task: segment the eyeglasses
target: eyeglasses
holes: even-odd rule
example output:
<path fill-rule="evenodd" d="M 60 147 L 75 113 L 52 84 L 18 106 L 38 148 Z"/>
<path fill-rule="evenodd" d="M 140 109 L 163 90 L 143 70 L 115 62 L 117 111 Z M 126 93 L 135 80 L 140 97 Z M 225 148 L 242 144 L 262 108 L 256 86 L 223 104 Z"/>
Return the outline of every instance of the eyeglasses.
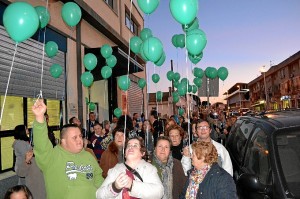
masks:
<path fill-rule="evenodd" d="M 208 126 L 198 126 L 197 129 L 200 130 L 209 130 L 211 128 Z"/>
<path fill-rule="evenodd" d="M 127 144 L 126 149 L 132 148 L 136 149 L 140 148 L 140 145 L 138 144 L 134 144 L 132 145 L 128 145 Z"/>

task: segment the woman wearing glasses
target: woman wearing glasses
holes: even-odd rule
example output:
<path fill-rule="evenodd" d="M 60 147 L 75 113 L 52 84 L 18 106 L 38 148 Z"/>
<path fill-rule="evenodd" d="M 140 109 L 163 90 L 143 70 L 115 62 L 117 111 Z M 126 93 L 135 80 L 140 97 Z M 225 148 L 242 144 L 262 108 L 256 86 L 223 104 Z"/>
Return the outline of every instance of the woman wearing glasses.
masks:
<path fill-rule="evenodd" d="M 108 175 L 107 177 L 99 189 L 97 190 L 96 195 L 97 199 L 118 198 L 133 198 L 154 199 L 158 199 L 162 198 L 163 194 L 163 186 L 157 173 L 157 169 L 149 163 L 142 159 L 146 151 L 143 140 L 135 137 L 128 140 L 126 144 L 125 152 L 125 156 L 126 160 L 125 163 L 119 163 L 113 168 L 108 171 Z"/>

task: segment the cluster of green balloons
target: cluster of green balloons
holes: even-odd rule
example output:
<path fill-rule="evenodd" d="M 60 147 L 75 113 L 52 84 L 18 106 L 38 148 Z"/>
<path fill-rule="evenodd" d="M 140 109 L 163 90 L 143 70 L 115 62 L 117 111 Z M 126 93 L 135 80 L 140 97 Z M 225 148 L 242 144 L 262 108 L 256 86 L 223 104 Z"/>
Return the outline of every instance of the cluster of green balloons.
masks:
<path fill-rule="evenodd" d="M 116 57 L 113 55 L 112 54 L 113 51 L 110 45 L 106 44 L 105 44 L 101 47 L 100 51 L 101 55 L 106 59 L 106 63 L 107 65 L 101 68 L 101 74 L 104 79 L 108 79 L 112 74 L 112 68 L 116 65 L 117 61 Z"/>
<path fill-rule="evenodd" d="M 114 110 L 114 114 L 118 119 L 122 114 L 122 110 L 119 108 L 115 108 Z"/>
<path fill-rule="evenodd" d="M 205 74 L 207 78 L 214 79 L 218 77 L 219 78 L 223 81 L 228 77 L 228 69 L 225 67 L 224 66 L 220 67 L 217 71 L 217 69 L 213 67 L 207 67 L 205 71 Z"/>
<path fill-rule="evenodd" d="M 64 4 L 61 11 L 62 18 L 65 23 L 71 27 L 73 27 L 77 25 L 81 19 L 82 15 L 81 9 L 80 8 L 76 3 L 72 2 L 67 2 L 69 3 Z"/>
<path fill-rule="evenodd" d="M 161 0 L 137 0 L 137 2 L 141 10 L 146 14 L 150 14 L 154 12 L 158 6 L 160 1 Z"/>
<path fill-rule="evenodd" d="M 192 30 L 200 28 L 199 27 L 199 21 L 197 17 L 195 17 L 193 21 L 189 24 L 182 24 L 182 27 L 183 31 L 187 33 L 188 32 Z"/>
<path fill-rule="evenodd" d="M 136 36 L 131 37 L 130 40 L 130 49 L 136 54 L 140 53 L 141 56 L 144 61 L 149 61 L 153 62 L 156 66 L 163 66 L 161 65 L 165 62 L 166 56 L 166 55 L 163 49 L 163 45 L 161 41 L 157 38 L 153 37 L 152 30 L 148 28 L 144 28 L 140 33 L 140 37 Z"/>

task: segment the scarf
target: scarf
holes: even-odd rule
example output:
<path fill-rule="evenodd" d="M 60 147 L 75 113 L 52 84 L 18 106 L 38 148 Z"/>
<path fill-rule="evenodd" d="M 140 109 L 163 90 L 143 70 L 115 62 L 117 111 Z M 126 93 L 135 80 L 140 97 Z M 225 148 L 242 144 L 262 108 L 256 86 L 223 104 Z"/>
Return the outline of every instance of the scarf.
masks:
<path fill-rule="evenodd" d="M 185 198 L 188 199 L 193 199 L 197 198 L 198 188 L 199 190 L 199 185 L 204 179 L 209 170 L 210 170 L 211 166 L 212 165 L 208 165 L 198 170 L 194 168 L 191 172 L 189 180 L 189 184 L 186 193 Z"/>
<path fill-rule="evenodd" d="M 172 199 L 173 181 L 172 168 L 173 170 L 173 157 L 170 155 L 166 164 L 162 163 L 157 157 L 154 153 L 153 158 L 153 162 L 156 167 L 158 170 L 159 178 L 160 176 L 164 189 L 164 194 L 162 198 L 163 199 Z"/>

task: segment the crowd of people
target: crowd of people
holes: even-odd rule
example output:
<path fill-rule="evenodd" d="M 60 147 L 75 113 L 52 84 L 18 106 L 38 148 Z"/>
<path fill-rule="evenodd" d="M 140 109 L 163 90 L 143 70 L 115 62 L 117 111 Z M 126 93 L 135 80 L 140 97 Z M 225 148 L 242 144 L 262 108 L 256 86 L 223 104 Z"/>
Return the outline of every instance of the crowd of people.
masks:
<path fill-rule="evenodd" d="M 27 195 L 21 198 L 47 199 L 70 198 L 95 198 L 99 199 L 114 198 L 147 198 L 151 199 L 202 198 L 237 198 L 235 184 L 232 177 L 233 173 L 231 159 L 224 145 L 229 131 L 236 118 L 228 118 L 221 112 L 212 111 L 206 115 L 198 115 L 193 113 L 191 118 L 173 116 L 163 120 L 158 118 L 158 111 L 152 110 L 147 118 L 135 112 L 132 116 L 124 115 L 118 118 L 114 117 L 111 123 L 107 120 L 101 123 L 97 121 L 95 113 L 90 112 L 86 128 L 82 128 L 81 121 L 73 116 L 68 123 L 61 128 L 59 142 L 54 142 L 48 127 L 46 117 L 47 108 L 42 99 L 38 100 L 31 109 L 35 117 L 31 136 L 24 125 L 17 126 L 15 130 L 15 141 L 13 145 L 16 157 L 15 168 L 16 173 L 19 177 L 18 185 L 9 189 L 4 199 L 13 198 L 14 194 Z"/>

